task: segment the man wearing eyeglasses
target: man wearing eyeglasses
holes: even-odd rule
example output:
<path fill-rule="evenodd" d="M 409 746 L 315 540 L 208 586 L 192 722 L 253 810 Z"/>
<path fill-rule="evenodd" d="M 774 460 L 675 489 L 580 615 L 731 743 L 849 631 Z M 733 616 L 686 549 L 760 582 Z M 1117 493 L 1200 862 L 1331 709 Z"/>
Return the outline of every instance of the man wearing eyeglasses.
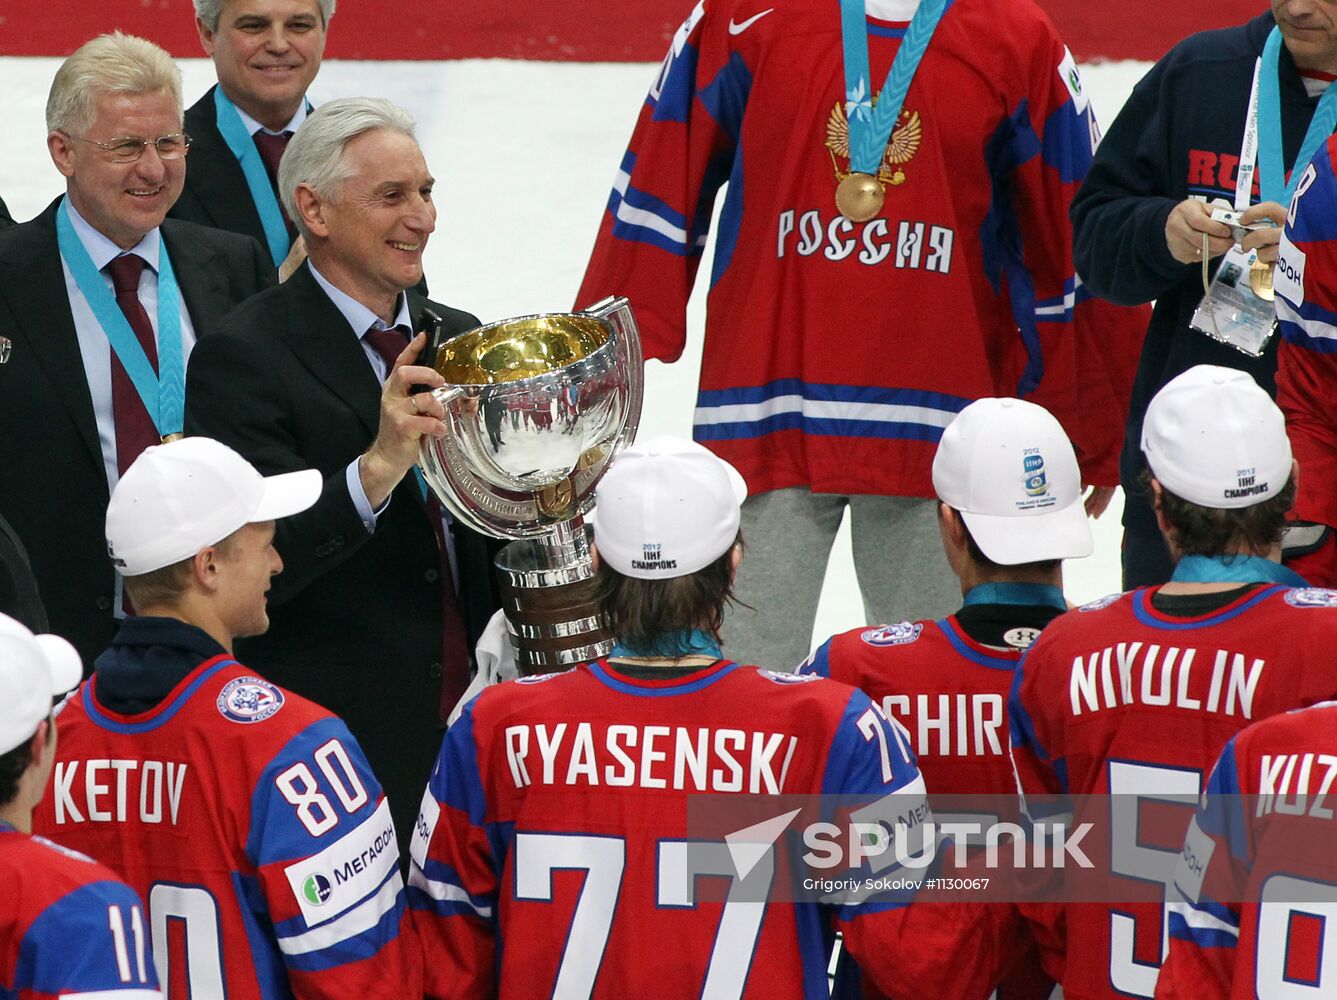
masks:
<path fill-rule="evenodd" d="M 281 206 L 275 186 L 278 166 L 286 145 L 308 114 L 307 92 L 320 68 L 329 21 L 335 12 L 336 0 L 193 0 L 201 46 L 213 61 L 219 83 L 185 112 L 185 126 L 195 140 L 184 191 L 171 216 L 255 237 L 265 247 L 276 267 L 287 258 L 297 234 Z"/>
<path fill-rule="evenodd" d="M 198 337 L 207 335 L 235 305 L 276 281 L 272 264 L 255 240 L 163 218 L 182 190 L 190 141 L 183 129 L 180 72 L 165 51 L 142 39 L 116 33 L 91 40 L 66 60 L 57 72 L 47 101 L 48 147 L 53 162 L 66 181 L 66 193 L 35 220 L 0 232 L 0 329 L 12 342 L 9 360 L 0 367 L 0 507 L 27 549 L 52 631 L 69 638 L 88 664 L 111 641 L 116 615 L 127 609 L 105 555 L 102 527 L 109 495 L 120 474 L 145 447 L 182 432 L 185 366 Z"/>

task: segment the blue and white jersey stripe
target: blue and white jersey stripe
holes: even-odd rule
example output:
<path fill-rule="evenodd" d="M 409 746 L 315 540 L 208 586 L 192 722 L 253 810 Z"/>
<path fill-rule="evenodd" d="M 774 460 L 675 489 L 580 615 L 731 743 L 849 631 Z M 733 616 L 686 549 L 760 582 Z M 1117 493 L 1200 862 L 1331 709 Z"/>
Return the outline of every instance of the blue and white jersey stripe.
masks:
<path fill-rule="evenodd" d="M 1285 339 L 1304 348 L 1319 353 L 1337 353 L 1337 314 L 1313 302 L 1303 302 L 1297 309 L 1284 295 L 1278 295 L 1275 300 L 1276 312 L 1282 334 Z"/>
<path fill-rule="evenodd" d="M 1036 301 L 1034 312 L 1036 322 L 1058 322 L 1071 323 L 1074 318 L 1074 310 L 1076 305 L 1091 297 L 1078 276 L 1074 275 L 1065 281 L 1064 293 L 1062 297 Z"/>
<path fill-rule="evenodd" d="M 971 401 L 964 398 L 920 390 L 810 383 L 797 379 L 780 379 L 762 386 L 700 392 L 694 416 L 694 437 L 699 441 L 755 438 L 786 429 L 801 429 L 806 435 L 884 438 L 937 441 L 948 424 Z"/>
<path fill-rule="evenodd" d="M 635 155 L 628 152 L 616 176 L 608 207 L 614 218 L 613 231 L 618 238 L 636 242 L 648 243 L 680 256 L 698 256 L 703 252 L 706 241 L 705 230 L 693 237 L 688 230 L 688 219 L 661 200 L 631 186 L 631 177 L 635 163 Z"/>

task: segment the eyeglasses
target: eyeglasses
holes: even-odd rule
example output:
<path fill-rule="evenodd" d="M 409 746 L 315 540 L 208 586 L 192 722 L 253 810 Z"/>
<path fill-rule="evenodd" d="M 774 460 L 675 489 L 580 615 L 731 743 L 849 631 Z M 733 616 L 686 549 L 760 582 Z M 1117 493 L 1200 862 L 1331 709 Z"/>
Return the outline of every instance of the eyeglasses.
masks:
<path fill-rule="evenodd" d="M 113 163 L 130 163 L 139 160 L 147 146 L 154 145 L 161 160 L 174 160 L 185 156 L 191 144 L 191 139 L 185 132 L 164 135 L 154 139 L 145 139 L 133 136 L 115 137 L 105 142 L 101 142 L 77 136 L 70 137 L 96 146 L 109 153 Z"/>

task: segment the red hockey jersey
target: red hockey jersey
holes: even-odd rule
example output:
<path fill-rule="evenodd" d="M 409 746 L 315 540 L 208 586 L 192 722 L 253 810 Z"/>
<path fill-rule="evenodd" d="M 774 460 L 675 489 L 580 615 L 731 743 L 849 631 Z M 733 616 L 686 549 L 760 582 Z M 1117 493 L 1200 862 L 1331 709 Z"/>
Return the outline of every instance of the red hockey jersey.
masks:
<path fill-rule="evenodd" d="M 60 741 L 51 790 L 34 816 L 34 828 L 107 863 L 145 898 L 159 973 L 169 1000 L 225 996 L 232 1000 L 350 997 L 399 998 L 420 993 L 420 956 L 409 921 L 389 807 L 357 744 L 341 720 L 313 703 L 271 684 L 225 656 L 204 661 L 152 710 L 136 716 L 118 715 L 98 704 L 96 675 L 68 700 L 59 717 Z"/>
<path fill-rule="evenodd" d="M 887 715 L 906 729 L 931 798 L 940 802 L 942 796 L 995 796 L 999 798 L 973 801 L 964 821 L 1017 820 L 1016 810 L 1002 806 L 1016 794 L 1016 781 L 1008 752 L 1007 701 L 1021 648 L 1000 648 L 981 644 L 968 635 L 954 616 L 935 621 L 919 621 L 852 630 L 828 639 L 800 668 L 800 673 L 814 673 L 857 687 L 882 706 Z M 1046 997 L 1052 982 L 1042 973 L 1033 943 L 1029 943 L 1008 978 L 997 989 L 999 1000 Z M 1017 642 L 1028 644 L 1038 632 L 1019 628 Z M 944 811 L 940 805 L 934 813 L 942 820 Z"/>
<path fill-rule="evenodd" d="M 1229 738 L 1252 722 L 1298 706 L 1315 703 L 1337 694 L 1337 665 L 1330 652 L 1337 641 L 1337 592 L 1266 585 L 1251 589 L 1213 613 L 1187 618 L 1163 614 L 1152 605 L 1153 588 L 1105 598 L 1060 617 L 1047 627 L 1022 661 L 1010 701 L 1012 753 L 1021 789 L 1025 795 L 1109 795 L 1109 844 L 1094 846 L 1091 857 L 1113 871 L 1112 885 L 1126 880 L 1135 898 L 1147 883 L 1171 886 L 1180 840 L 1208 770 Z M 1057 922 L 1048 929 L 1066 950 L 1065 995 L 1073 1000 L 1095 997 L 1152 996 L 1166 946 L 1165 906 L 1135 899 L 1111 904 L 1072 903 L 1053 911 Z M 1182 809 L 1173 844 L 1148 842 L 1141 827 L 1146 809 Z M 1163 821 L 1157 828 L 1162 836 L 1171 823 Z"/>
<path fill-rule="evenodd" d="M 1337 931 L 1326 923 L 1337 911 L 1337 839 L 1332 828 L 1332 792 L 1337 774 L 1337 704 L 1328 703 L 1276 716 L 1245 729 L 1226 745 L 1213 771 L 1177 867 L 1169 920 L 1170 950 L 1157 986 L 1157 998 L 1230 998 L 1331 996 L 1337 993 L 1337 971 L 1330 960 Z"/>
<path fill-rule="evenodd" d="M 423 946 L 430 997 L 668 997 L 827 998 L 826 964 L 833 916 L 853 954 L 871 959 L 864 969 L 891 993 L 930 975 L 952 995 L 970 995 L 1009 946 L 989 928 L 968 925 L 986 916 L 964 907 L 903 905 L 878 899 L 829 907 L 786 894 L 793 831 L 786 827 L 798 796 L 868 795 L 924 820 L 922 780 L 899 733 L 863 693 L 821 678 L 775 673 L 726 662 L 675 679 L 635 680 L 598 661 L 566 672 L 492 686 L 475 699 L 447 734 L 416 833 L 409 893 Z M 696 804 L 779 818 L 781 823 L 740 869 L 731 836 L 704 836 L 691 822 Z M 964 946 L 973 949 L 968 964 L 951 957 Z"/>
<path fill-rule="evenodd" d="M 107 869 L 88 858 L 38 837 L 27 836 L 0 822 L 0 885 L 4 886 L 0 917 L 0 996 L 17 1000 L 44 1000 L 68 995 L 96 1000 L 161 1000 L 149 943 L 148 926 L 139 897 Z"/>
<path fill-rule="evenodd" d="M 882 706 L 887 714 L 905 727 L 929 792 L 934 795 L 1014 794 L 1016 786 L 1008 751 L 1007 699 L 1021 651 L 986 647 L 967 636 L 952 616 L 938 621 L 903 622 L 893 625 L 853 630 L 834 637 L 821 645 L 799 672 L 818 674 L 857 687 Z"/>
<path fill-rule="evenodd" d="M 610 294 L 626 295 L 635 309 L 648 357 L 675 361 L 685 348 L 685 315 L 720 186 L 729 185 L 718 221 L 694 436 L 740 469 L 753 493 L 802 485 L 821 492 L 932 496 L 929 465 L 942 430 L 965 404 L 984 396 L 1026 396 L 1056 414 L 1073 440 L 1087 481 L 1113 485 L 1131 381 L 1148 312 L 1088 299 L 1073 269 L 1068 206 L 1090 163 L 1097 130 L 1074 61 L 1032 0 L 956 0 L 950 3 L 916 74 L 880 172 L 887 189 L 884 211 L 866 223 L 851 223 L 835 211 L 834 190 L 849 169 L 839 6 L 827 0 L 702 0 L 679 30 L 642 110 L 616 180 L 577 302 L 584 306 Z M 873 79 L 884 80 L 915 5 L 911 0 L 868 0 L 868 42 Z"/>
<path fill-rule="evenodd" d="M 1275 272 L 1276 308 L 1282 340 L 1278 349 L 1277 402 L 1286 414 L 1287 432 L 1303 473 L 1297 484 L 1296 514 L 1304 519 L 1337 527 L 1337 396 L 1337 262 L 1337 137 L 1321 147 L 1297 184 L 1280 247 L 1280 255 Z"/>

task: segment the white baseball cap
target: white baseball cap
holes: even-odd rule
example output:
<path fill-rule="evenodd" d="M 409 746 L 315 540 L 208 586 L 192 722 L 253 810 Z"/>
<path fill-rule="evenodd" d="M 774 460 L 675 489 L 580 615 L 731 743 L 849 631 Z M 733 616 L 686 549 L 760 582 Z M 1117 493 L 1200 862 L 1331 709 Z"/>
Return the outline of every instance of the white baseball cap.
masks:
<path fill-rule="evenodd" d="M 1080 470 L 1071 444 L 1058 421 L 1041 406 L 1015 398 L 984 398 L 967 405 L 945 429 L 934 457 L 931 476 L 939 499 L 959 512 L 983 554 L 999 565 L 1016 565 L 1057 559 L 1086 557 L 1093 551 L 1093 539 L 1082 499 Z"/>
<path fill-rule="evenodd" d="M 142 575 L 191 557 L 206 546 L 215 544 L 248 523 L 273 520 L 303 511 L 317 502 L 324 480 L 316 469 L 264 477 L 233 449 L 207 437 L 189 437 L 146 449 L 123 474 L 112 494 L 106 516 L 106 538 L 112 562 L 125 577 Z"/>
<path fill-rule="evenodd" d="M 51 714 L 53 699 L 78 686 L 82 678 L 82 662 L 76 649 L 65 638 L 50 634 L 35 635 L 19 622 L 0 613 L 0 754 L 8 753 L 32 738 L 41 722 Z"/>
<path fill-rule="evenodd" d="M 1272 498 L 1284 487 L 1292 471 L 1292 452 L 1283 414 L 1266 392 L 1245 372 L 1219 366 L 1198 365 L 1170 380 L 1151 400 L 1144 419 L 1141 446 L 1154 477 L 1171 493 L 1198 506 L 1219 509 L 1245 508 Z"/>
<path fill-rule="evenodd" d="M 623 575 L 643 579 L 666 579 L 688 575 L 702 569 L 727 552 L 736 541 L 740 523 L 740 507 L 748 492 L 743 479 L 734 467 L 693 441 L 666 436 L 631 446 L 618 455 L 596 489 L 595 541 L 602 559 Z"/>

